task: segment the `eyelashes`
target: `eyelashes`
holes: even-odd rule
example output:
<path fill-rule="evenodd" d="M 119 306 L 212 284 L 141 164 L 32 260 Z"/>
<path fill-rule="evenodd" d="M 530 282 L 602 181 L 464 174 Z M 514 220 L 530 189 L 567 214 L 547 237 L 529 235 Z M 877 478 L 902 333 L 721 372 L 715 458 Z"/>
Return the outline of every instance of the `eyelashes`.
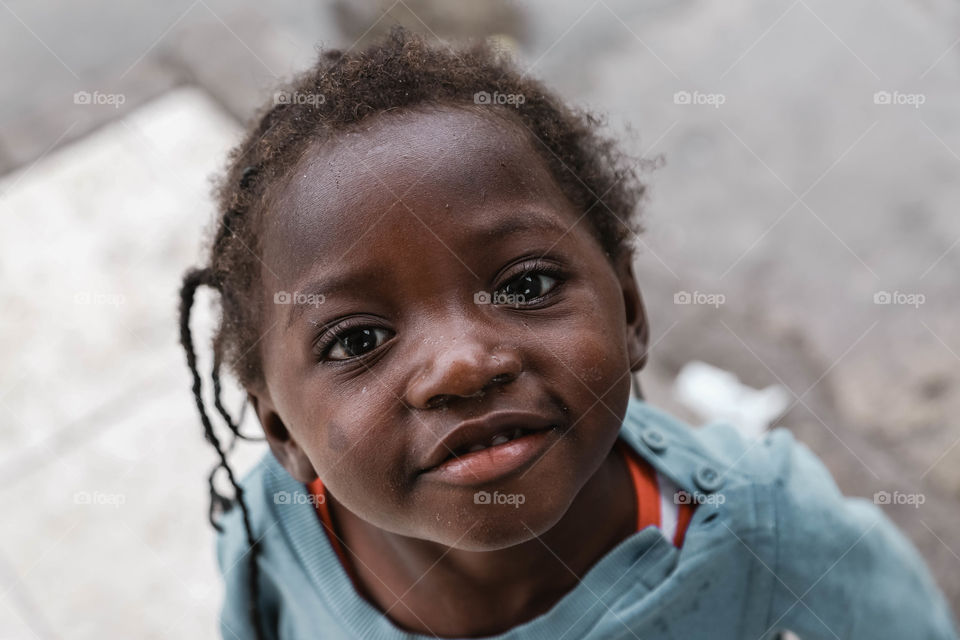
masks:
<path fill-rule="evenodd" d="M 395 332 L 384 326 L 381 319 L 360 316 L 349 318 L 342 322 L 327 324 L 314 343 L 313 350 L 318 360 L 337 364 L 357 361 L 377 351 L 394 337 Z M 556 264 L 540 259 L 522 261 L 508 271 L 487 301 L 492 305 L 514 309 L 538 308 L 559 292 L 566 280 L 564 271 Z"/>
<path fill-rule="evenodd" d="M 393 334 L 392 330 L 371 323 L 371 318 L 358 317 L 346 320 L 335 324 L 320 335 L 314 345 L 314 351 L 320 360 L 341 361 L 355 359 L 377 348 L 387 341 Z"/>
<path fill-rule="evenodd" d="M 361 327 L 337 335 L 326 351 L 326 358 L 330 360 L 348 360 L 362 355 L 380 346 L 394 334 L 388 330 L 377 327 Z"/>
<path fill-rule="evenodd" d="M 563 283 L 563 271 L 555 265 L 540 260 L 521 264 L 494 293 L 495 297 L 503 296 L 505 303 L 516 307 L 541 300 L 550 295 L 554 289 Z"/>

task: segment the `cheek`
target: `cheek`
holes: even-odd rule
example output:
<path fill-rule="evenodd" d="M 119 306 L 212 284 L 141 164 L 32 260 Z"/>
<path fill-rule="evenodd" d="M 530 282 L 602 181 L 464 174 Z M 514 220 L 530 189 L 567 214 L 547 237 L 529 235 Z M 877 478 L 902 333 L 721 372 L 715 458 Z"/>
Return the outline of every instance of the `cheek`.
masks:
<path fill-rule="evenodd" d="M 394 512 L 401 508 L 404 494 L 403 463 L 406 459 L 408 443 L 404 441 L 402 430 L 398 430 L 396 416 L 378 406 L 360 407 L 352 405 L 348 399 L 342 399 L 335 414 L 327 413 L 321 418 L 317 412 L 314 435 L 309 440 L 307 454 L 325 485 L 352 512 L 369 521 L 377 520 L 377 515 Z"/>
<path fill-rule="evenodd" d="M 622 339 L 616 333 L 604 331 L 594 325 L 590 327 L 578 327 L 578 332 L 572 332 L 564 350 L 554 354 L 554 366 L 567 392 L 565 397 L 579 399 L 580 411 L 592 406 L 609 413 L 604 407 L 615 410 L 629 394 L 630 381 L 628 359 L 622 345 Z"/>
<path fill-rule="evenodd" d="M 552 333 L 554 337 L 544 350 L 553 367 L 562 378 L 572 379 L 582 392 L 586 392 L 595 400 L 604 396 L 623 384 L 629 389 L 629 359 L 625 342 L 625 323 L 617 320 L 617 313 L 622 313 L 616 299 L 603 294 L 608 292 L 600 290 L 581 305 L 585 309 L 608 309 L 609 313 L 575 313 Z"/>
<path fill-rule="evenodd" d="M 328 451 L 334 454 L 343 454 L 347 452 L 351 445 L 351 439 L 345 428 L 338 422 L 332 422 L 327 424 L 326 433 L 326 447 Z"/>
<path fill-rule="evenodd" d="M 298 431 L 304 435 L 303 445 L 318 471 L 343 467 L 368 467 L 372 459 L 382 455 L 378 448 L 390 446 L 382 440 L 390 428 L 384 417 L 390 413 L 391 405 L 371 386 L 369 393 L 365 385 L 359 394 L 349 385 L 336 386 L 308 378 L 297 388 L 296 397 L 301 400 L 294 413 Z"/>
<path fill-rule="evenodd" d="M 604 389 L 615 382 L 618 375 L 624 373 L 626 366 L 626 362 L 615 336 L 611 333 L 598 333 L 582 331 L 571 346 L 570 352 L 570 373 L 575 376 L 582 382 L 600 395 L 604 394 Z"/>
<path fill-rule="evenodd" d="M 402 455 L 398 448 L 404 446 L 398 443 L 383 430 L 382 426 L 365 419 L 351 419 L 335 416 L 316 428 L 319 433 L 310 441 L 308 455 L 314 463 L 322 479 L 330 486 L 354 483 L 366 485 L 374 481 L 384 482 L 383 476 L 389 475 L 393 460 Z"/>

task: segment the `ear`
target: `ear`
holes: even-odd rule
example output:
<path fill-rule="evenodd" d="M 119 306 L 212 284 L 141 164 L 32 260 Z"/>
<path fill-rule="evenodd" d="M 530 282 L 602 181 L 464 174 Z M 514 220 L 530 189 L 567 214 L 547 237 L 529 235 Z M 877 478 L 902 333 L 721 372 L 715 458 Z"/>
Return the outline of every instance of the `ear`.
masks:
<path fill-rule="evenodd" d="M 626 254 L 617 261 L 617 275 L 620 282 L 624 305 L 625 315 L 626 342 L 631 371 L 636 372 L 642 369 L 646 365 L 649 340 L 649 326 L 643 301 L 634 275 L 631 254 Z"/>
<path fill-rule="evenodd" d="M 275 409 L 267 392 L 253 392 L 248 390 L 248 399 L 257 415 L 263 428 L 266 439 L 273 454 L 276 458 L 295 480 L 302 483 L 308 483 L 314 481 L 318 476 L 307 456 L 291 434 Z"/>

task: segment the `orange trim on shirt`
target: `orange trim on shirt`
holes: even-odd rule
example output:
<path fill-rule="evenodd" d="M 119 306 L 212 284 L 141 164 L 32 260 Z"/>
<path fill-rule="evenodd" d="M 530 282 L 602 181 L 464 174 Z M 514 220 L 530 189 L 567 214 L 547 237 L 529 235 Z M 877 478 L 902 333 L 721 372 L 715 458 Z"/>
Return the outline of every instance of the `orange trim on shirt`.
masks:
<path fill-rule="evenodd" d="M 684 541 L 686 530 L 692 517 L 694 511 L 695 505 L 690 503 L 679 504 L 677 519 L 677 526 L 674 538 L 674 546 L 678 548 L 682 547 Z"/>
<path fill-rule="evenodd" d="M 640 531 L 651 525 L 658 527 L 661 525 L 661 517 L 659 493 L 659 489 L 654 469 L 644 460 L 638 456 L 631 446 L 622 440 L 618 439 L 617 443 L 626 462 L 631 478 L 637 503 L 637 521 L 636 530 Z"/>
<path fill-rule="evenodd" d="M 356 588 L 359 584 L 347 555 L 336 533 L 329 507 L 326 492 L 321 480 L 317 479 L 307 484 L 307 488 L 315 498 L 316 511 L 326 531 L 331 544 L 341 564 Z"/>
<path fill-rule="evenodd" d="M 618 439 L 617 443 L 624 455 L 633 483 L 637 500 L 637 511 L 638 515 L 637 532 L 652 524 L 657 527 L 662 527 L 662 515 L 660 509 L 660 492 L 655 469 L 628 444 L 623 439 Z M 678 548 L 682 546 L 687 528 L 691 519 L 695 505 L 691 504 L 682 504 L 678 506 L 677 525 L 673 541 L 674 546 Z"/>

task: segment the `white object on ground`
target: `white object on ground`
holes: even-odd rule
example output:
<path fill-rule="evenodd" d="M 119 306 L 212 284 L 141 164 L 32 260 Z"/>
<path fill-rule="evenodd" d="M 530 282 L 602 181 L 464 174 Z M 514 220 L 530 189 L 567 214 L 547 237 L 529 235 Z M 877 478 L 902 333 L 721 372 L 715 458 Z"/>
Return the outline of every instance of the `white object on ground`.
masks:
<path fill-rule="evenodd" d="M 703 419 L 709 421 L 722 421 L 732 424 L 747 438 L 757 438 L 764 433 L 773 421 L 789 406 L 790 394 L 782 385 L 772 385 L 761 390 L 755 389 L 740 382 L 735 374 L 700 361 L 691 361 L 682 368 L 674 383 L 673 392 L 676 399 Z"/>

